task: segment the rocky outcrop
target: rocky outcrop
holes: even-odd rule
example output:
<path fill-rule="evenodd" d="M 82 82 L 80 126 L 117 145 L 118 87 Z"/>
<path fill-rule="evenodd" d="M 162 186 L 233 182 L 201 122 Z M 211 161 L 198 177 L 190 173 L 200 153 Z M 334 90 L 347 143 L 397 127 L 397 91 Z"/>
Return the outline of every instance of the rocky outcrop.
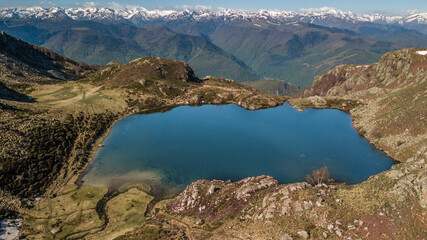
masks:
<path fill-rule="evenodd" d="M 388 53 L 382 56 L 379 62 L 374 64 L 358 65 L 341 65 L 315 78 L 313 84 L 308 88 L 302 92 L 296 95 L 296 97 L 323 96 L 327 96 L 342 97 L 351 94 L 356 94 L 361 91 L 371 89 L 372 94 L 383 94 L 387 92 L 383 90 L 400 88 L 413 83 L 425 81 L 427 77 L 425 72 L 427 67 L 427 57 L 416 53 L 418 49 L 412 48 Z"/>
<path fill-rule="evenodd" d="M 126 89 L 128 98 L 127 103 L 137 112 L 161 108 L 170 105 L 174 106 L 181 105 L 224 104 L 234 103 L 246 109 L 253 110 L 270 107 L 274 107 L 283 104 L 286 98 L 279 96 L 265 94 L 251 87 L 241 84 L 229 79 L 209 77 L 200 79 L 195 76 L 193 71 L 187 63 L 156 57 L 144 57 L 132 61 L 126 64 L 120 64 L 112 61 L 103 68 L 83 81 L 91 83 L 107 89 Z"/>
<path fill-rule="evenodd" d="M 258 219 L 265 220 L 271 219 L 275 217 L 282 216 L 288 216 L 294 213 L 301 213 L 305 210 L 309 210 L 313 207 L 313 202 L 309 201 L 299 202 L 300 201 L 295 201 L 291 198 L 291 194 L 294 192 L 305 189 L 312 186 L 305 182 L 303 183 L 296 183 L 283 186 L 276 190 L 266 194 L 262 200 L 262 204 L 260 208 L 251 215 L 245 216 L 248 218 L 258 220 Z"/>
<path fill-rule="evenodd" d="M 144 57 L 133 60 L 126 64 L 122 64 L 111 62 L 90 78 L 95 82 L 104 84 L 108 87 L 147 87 L 152 85 L 152 81 L 167 79 L 171 84 L 188 83 L 188 82 L 195 83 L 199 83 L 202 81 L 195 76 L 194 72 L 190 66 L 186 63 L 157 57 Z"/>
<path fill-rule="evenodd" d="M 400 203 L 404 203 L 408 199 L 412 198 L 418 200 L 419 205 L 423 208 L 427 210 L 427 147 L 424 147 L 418 151 L 416 155 L 407 162 L 401 166 L 395 167 L 390 171 L 385 174 L 388 178 L 395 182 L 392 188 L 391 192 Z"/>
<path fill-rule="evenodd" d="M 427 123 L 426 119 L 427 105 L 427 56 L 418 53 L 418 49 L 406 49 L 385 54 L 378 63 L 365 65 L 343 65 L 317 77 L 311 86 L 295 97 L 305 97 L 300 100 L 296 99 L 292 101 L 296 106 L 301 105 L 320 108 L 333 107 L 345 110 L 351 113 L 353 118 L 353 124 L 357 130 L 379 148 L 395 159 L 403 162 L 414 156 L 419 149 L 427 144 Z M 348 101 L 353 101 L 357 103 L 348 108 Z M 346 101 L 346 106 L 340 105 Z M 334 104 L 324 104 L 330 101 Z"/>
<path fill-rule="evenodd" d="M 278 186 L 278 181 L 272 178 L 273 177 L 262 175 L 264 176 L 252 177 L 246 178 L 240 181 L 236 182 L 216 180 L 211 181 L 203 180 L 199 180 L 191 184 L 169 204 L 169 207 L 172 212 L 184 214 L 189 214 L 196 213 L 205 216 L 209 219 L 220 219 L 232 214 L 237 214 L 251 198 L 256 193 L 262 190 Z"/>
<path fill-rule="evenodd" d="M 158 57 L 146 57 L 142 58 L 139 58 L 132 61 L 129 64 L 137 67 L 146 78 L 157 79 L 167 79 L 186 82 L 201 82 L 201 80 L 196 77 L 194 72 L 190 65 L 185 62 L 179 61 L 175 61 Z"/>

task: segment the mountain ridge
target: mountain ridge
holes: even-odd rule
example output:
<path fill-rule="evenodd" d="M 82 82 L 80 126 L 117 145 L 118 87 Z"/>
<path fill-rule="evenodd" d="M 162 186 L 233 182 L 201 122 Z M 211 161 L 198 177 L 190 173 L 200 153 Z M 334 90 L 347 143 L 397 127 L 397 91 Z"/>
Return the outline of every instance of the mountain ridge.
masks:
<path fill-rule="evenodd" d="M 352 21 L 377 23 L 382 24 L 394 24 L 408 27 L 410 29 L 417 29 L 415 25 L 426 25 L 418 29 L 423 29 L 422 32 L 427 33 L 427 17 L 427 13 L 415 13 L 398 16 L 391 16 L 384 14 L 357 14 L 347 11 L 330 8 L 319 9 L 315 11 L 300 12 L 292 11 L 268 10 L 250 11 L 227 9 L 222 9 L 218 11 L 200 10 L 196 11 L 187 9 L 182 11 L 172 10 L 158 10 L 160 9 L 148 10 L 143 7 L 117 8 L 98 8 L 94 7 L 82 8 L 65 8 L 57 7 L 45 8 L 36 6 L 27 8 L 6 8 L 0 10 L 0 18 L 38 18 L 42 19 L 53 18 L 68 18 L 76 20 L 88 20 L 111 21 L 131 22 L 137 25 L 141 21 L 165 19 L 173 20 L 182 19 L 189 19 L 200 20 L 221 17 L 225 17 L 231 20 L 236 19 L 248 19 L 252 20 L 265 19 L 276 21 L 271 23 L 287 22 L 287 23 L 299 21 L 313 23 L 318 23 L 327 19 L 339 19 L 351 22 Z"/>
<path fill-rule="evenodd" d="M 189 62 L 200 78 L 209 75 L 219 77 L 232 78 L 241 81 L 255 80 L 259 78 L 241 61 L 204 38 L 199 36 L 192 36 L 174 32 L 165 27 L 148 27 L 140 28 L 126 24 L 105 24 L 87 21 L 76 21 L 69 19 L 51 20 L 29 19 L 15 19 L 11 20 L 0 21 L 1 29 L 9 33 L 33 43 L 41 45 L 75 60 L 101 65 L 106 64 L 110 61 L 116 61 L 120 63 L 125 63 L 137 58 L 147 56 L 158 56 L 175 60 Z"/>
<path fill-rule="evenodd" d="M 354 20 L 358 15 L 337 10 L 299 14 L 294 12 L 280 11 L 262 11 L 251 13 L 235 10 L 224 10 L 216 13 L 207 10 L 191 11 L 148 10 L 144 8 L 116 9 L 100 8 L 45 8 L 35 7 L 24 9 L 5 9 L 0 12 L 0 28 L 17 36 L 49 48 L 74 59 L 97 64 L 105 64 L 111 60 L 123 63 L 142 56 L 157 56 L 189 62 L 200 78 L 206 75 L 229 78 L 239 81 L 251 81 L 265 78 L 282 80 L 303 87 L 309 86 L 315 76 L 340 64 L 357 64 L 375 62 L 385 52 L 411 47 L 427 47 L 427 35 L 395 25 L 383 25 L 371 22 L 361 22 Z"/>
<path fill-rule="evenodd" d="M 63 81 L 68 81 L 77 80 L 87 76 L 98 69 L 98 66 L 90 65 L 72 60 L 62 56 L 46 48 L 31 44 L 0 31 L 0 69 L 1 75 L 0 84 L 3 85 L 0 97 L 22 99 L 23 95 L 19 95 L 16 90 L 23 91 L 35 84 L 44 83 L 53 83 Z"/>

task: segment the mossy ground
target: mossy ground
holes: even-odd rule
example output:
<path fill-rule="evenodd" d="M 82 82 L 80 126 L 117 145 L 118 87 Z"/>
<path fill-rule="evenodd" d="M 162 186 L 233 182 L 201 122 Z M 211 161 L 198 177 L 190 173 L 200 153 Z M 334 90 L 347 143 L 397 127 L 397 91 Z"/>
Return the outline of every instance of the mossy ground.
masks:
<path fill-rule="evenodd" d="M 24 225 L 21 235 L 29 239 L 53 239 L 76 238 L 80 238 L 97 231 L 101 230 L 104 224 L 104 220 L 99 218 L 96 208 L 98 201 L 107 193 L 106 189 L 91 187 L 84 187 L 80 188 L 75 185 L 69 185 L 64 189 L 64 193 L 52 198 L 43 198 L 34 203 L 34 207 L 20 213 L 24 218 Z"/>
<path fill-rule="evenodd" d="M 93 239 L 112 239 L 133 230 L 138 227 L 143 226 L 145 221 L 145 214 L 148 204 L 155 198 L 142 191 L 148 188 L 143 185 L 135 185 L 122 187 L 117 195 L 110 199 L 105 206 L 105 215 L 100 215 L 97 206 L 99 202 L 107 193 L 107 189 L 95 187 L 79 187 L 75 185 L 69 185 L 63 190 L 63 194 L 54 197 L 42 198 L 34 204 L 33 208 L 21 212 L 21 215 L 24 219 L 25 224 L 21 235 L 29 239 L 76 239 L 80 238 Z"/>

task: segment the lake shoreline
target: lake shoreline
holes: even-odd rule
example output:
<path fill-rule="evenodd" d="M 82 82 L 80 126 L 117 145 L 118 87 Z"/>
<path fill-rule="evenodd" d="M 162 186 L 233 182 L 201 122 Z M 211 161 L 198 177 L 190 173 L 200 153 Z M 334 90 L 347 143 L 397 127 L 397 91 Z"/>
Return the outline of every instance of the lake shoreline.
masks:
<path fill-rule="evenodd" d="M 99 139 L 96 145 L 97 147 L 93 152 L 91 159 L 86 167 L 79 176 L 79 180 L 75 182 L 80 186 L 82 186 L 82 182 L 81 181 L 83 177 L 87 172 L 88 170 L 89 164 L 92 164 L 94 158 L 96 153 L 99 149 L 99 144 L 101 144 L 104 139 L 108 136 L 110 132 L 112 127 L 119 121 L 123 119 L 128 116 L 136 114 L 137 115 L 142 114 L 144 115 L 150 113 L 163 113 L 165 108 L 161 108 L 159 109 L 151 109 L 142 113 L 132 113 L 124 116 L 114 122 L 110 127 L 107 133 L 104 134 L 102 139 Z M 344 113 L 348 114 L 351 118 L 351 123 L 353 128 L 357 133 L 357 134 L 371 144 L 372 144 L 369 140 L 362 136 L 360 134 L 354 127 L 353 123 L 353 119 L 349 113 L 345 111 L 343 111 Z M 172 106 L 168 108 L 165 109 L 171 110 L 177 107 L 183 107 L 181 106 Z M 242 107 L 235 104 L 231 103 L 226 105 L 235 105 L 240 108 L 244 109 L 246 109 Z M 288 101 L 283 104 L 288 104 L 294 108 L 296 108 Z M 283 184 L 287 184 L 294 183 L 294 181 L 290 182 L 282 183 Z M 199 107 L 204 105 L 199 105 L 197 106 L 189 106 L 192 107 Z M 384 152 L 379 149 L 375 148 L 377 150 L 383 153 Z M 109 189 L 109 192 L 114 191 L 114 189 Z M 348 184 L 351 185 L 360 184 L 358 183 L 354 183 L 352 184 Z M 318 110 L 323 109 L 321 108 L 314 108 Z M 335 108 L 331 109 L 336 109 L 341 111 L 343 110 Z M 395 164 L 397 162 L 393 159 L 392 159 Z M 176 196 L 178 194 L 171 196 L 172 197 Z M 280 107 L 284 105 L 281 105 L 277 107 Z M 372 147 L 376 147 L 373 144 Z M 359 183 L 363 183 L 365 181 L 363 181 Z M 210 105 L 212 104 L 208 104 L 206 105 Z M 301 181 L 297 181 L 295 182 L 299 182 Z M 234 179 L 237 180 L 239 179 Z M 151 194 L 153 193 L 148 193 Z"/>

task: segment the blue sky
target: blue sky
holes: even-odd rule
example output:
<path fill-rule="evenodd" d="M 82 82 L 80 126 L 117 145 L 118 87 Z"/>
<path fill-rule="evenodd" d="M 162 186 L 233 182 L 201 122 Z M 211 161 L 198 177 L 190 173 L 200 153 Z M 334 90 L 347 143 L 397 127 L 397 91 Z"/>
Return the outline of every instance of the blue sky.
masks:
<path fill-rule="evenodd" d="M 191 8 L 218 8 L 245 9 L 249 10 L 266 9 L 294 10 L 298 11 L 302 9 L 326 7 L 331 7 L 343 10 L 347 10 L 358 13 L 365 13 L 382 12 L 395 13 L 412 10 L 427 10 L 427 0 L 337 0 L 249 0 L 185 0 L 181 1 L 171 0 L 107 0 L 94 0 L 91 4 L 97 6 L 103 6 L 120 5 L 124 6 L 131 5 L 142 6 L 149 9 L 158 8 L 164 8 L 169 9 L 186 7 Z M 37 5 L 40 6 L 51 6 L 72 7 L 88 5 L 87 1 L 75 0 L 77 1 L 57 0 L 42 0 L 38 1 L 22 0 L 0 0 L 0 7 L 24 7 Z"/>

